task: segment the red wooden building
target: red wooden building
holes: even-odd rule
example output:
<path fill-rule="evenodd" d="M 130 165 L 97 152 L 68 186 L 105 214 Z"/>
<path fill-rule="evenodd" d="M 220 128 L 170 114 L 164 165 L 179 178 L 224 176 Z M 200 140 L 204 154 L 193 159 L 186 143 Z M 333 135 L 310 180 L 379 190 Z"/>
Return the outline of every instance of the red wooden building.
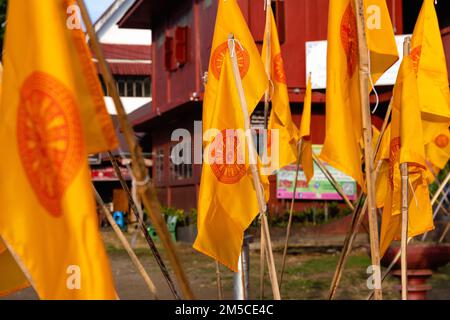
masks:
<path fill-rule="evenodd" d="M 147 134 L 150 143 L 143 145 L 145 151 L 151 151 L 153 156 L 153 180 L 158 190 L 160 199 L 164 205 L 188 209 L 196 207 L 201 169 L 199 165 L 188 165 L 174 166 L 170 160 L 170 151 L 175 142 L 171 142 L 172 130 L 183 127 L 193 133 L 194 121 L 200 121 L 202 113 L 202 97 L 204 90 L 202 78 L 208 67 L 212 39 L 217 7 L 217 0 L 137 0 L 118 24 L 122 27 L 152 29 L 153 44 L 152 49 L 152 85 L 153 101 L 151 107 L 142 108 L 131 115 L 136 130 Z M 300 122 L 305 88 L 305 41 L 327 40 L 328 0 L 276 0 L 273 4 L 281 40 L 282 52 L 285 64 L 293 117 L 296 122 Z M 422 1 L 418 0 L 387 0 L 396 35 L 412 33 Z M 263 38 L 264 22 L 263 0 L 238 0 L 240 6 L 256 41 L 260 46 Z M 322 144 L 324 140 L 325 128 L 325 92 L 320 90 L 313 93 L 312 135 L 313 143 Z M 439 1 L 437 7 L 443 38 L 447 52 L 447 62 L 450 62 L 450 4 L 446 1 Z M 378 89 L 382 103 L 373 118 L 374 124 L 380 124 L 390 98 L 392 87 L 382 87 Z M 279 201 L 273 196 L 270 205 L 272 212 L 282 212 L 284 208 L 283 201 Z M 255 124 L 258 120 L 263 106 L 259 106 L 253 119 Z"/>

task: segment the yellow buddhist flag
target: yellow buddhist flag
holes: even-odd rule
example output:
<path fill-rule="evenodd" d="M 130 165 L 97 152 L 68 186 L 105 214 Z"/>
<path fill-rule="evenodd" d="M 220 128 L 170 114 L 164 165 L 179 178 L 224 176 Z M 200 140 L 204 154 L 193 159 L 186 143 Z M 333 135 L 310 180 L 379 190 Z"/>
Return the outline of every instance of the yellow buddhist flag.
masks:
<path fill-rule="evenodd" d="M 393 65 L 398 61 L 399 57 L 392 24 L 386 2 L 386 0 L 364 0 L 364 9 L 366 24 L 365 23 L 367 44 L 370 52 L 370 71 L 373 84 L 375 84 L 384 73 Z M 369 84 L 369 88 L 371 89 L 372 84 Z"/>
<path fill-rule="evenodd" d="M 3 93 L 0 116 L 0 144 L 8 150 L 2 157 L 8 164 L 8 170 L 0 170 L 0 181 L 8 181 L 0 185 L 0 201 L 2 208 L 0 219 L 0 235 L 23 270 L 41 299 L 115 299 L 116 295 L 108 259 L 100 236 L 91 185 L 91 177 L 87 161 L 87 151 L 96 152 L 114 147 L 115 137 L 104 107 L 96 104 L 92 85 L 98 85 L 98 80 L 90 77 L 91 65 L 80 49 L 83 44 L 78 40 L 81 30 L 70 30 L 67 26 L 67 8 L 73 1 L 57 0 L 53 1 L 17 0 L 8 4 L 8 21 L 4 57 Z"/>
<path fill-rule="evenodd" d="M 271 170 L 276 170 L 292 163 L 296 161 L 297 157 L 297 144 L 298 140 L 297 131 L 298 130 L 292 120 L 287 85 L 286 77 L 276 23 L 270 6 L 266 9 L 269 10 L 270 24 L 268 26 L 271 30 L 266 30 L 265 34 L 270 33 L 270 45 L 267 41 L 267 37 L 265 35 L 264 40 L 262 54 L 262 61 L 266 63 L 267 59 L 268 48 L 270 47 L 269 61 L 271 82 L 273 85 L 273 90 L 271 98 L 272 106 L 268 127 L 269 133 L 273 130 L 278 130 L 278 148 L 271 148 L 274 142 L 269 137 L 268 154 L 272 161 L 271 166 Z M 278 151 L 277 155 L 272 155 L 272 149 L 276 152 Z"/>
<path fill-rule="evenodd" d="M 417 75 L 419 98 L 422 115 L 426 156 L 430 166 L 437 172 L 446 165 L 450 157 L 450 136 L 449 132 L 450 118 L 450 97 L 446 59 L 442 41 L 441 34 L 433 0 L 424 0 L 422 7 L 415 26 L 411 42 L 411 55 L 413 62 L 414 69 Z"/>
<path fill-rule="evenodd" d="M 411 55 L 413 62 L 414 69 L 417 74 L 417 81 L 419 89 L 419 94 L 421 111 L 427 113 L 434 115 L 450 118 L 450 98 L 448 78 L 447 67 L 440 29 L 434 5 L 434 0 L 424 0 L 416 23 L 411 41 Z"/>
<path fill-rule="evenodd" d="M 425 154 L 423 143 L 423 133 L 416 75 L 413 68 L 413 63 L 410 56 L 405 56 L 401 65 L 394 89 L 394 93 L 391 128 L 390 155 L 390 170 L 387 197 L 384 204 L 382 220 L 380 249 L 382 256 L 385 252 L 392 240 L 400 240 L 401 222 L 401 184 L 400 163 L 408 163 L 408 172 L 410 184 L 408 190 L 408 237 L 412 237 L 434 229 L 432 211 L 426 179 Z"/>
<path fill-rule="evenodd" d="M 246 151 L 248 142 L 244 130 L 244 118 L 232 69 L 230 54 L 228 47 L 228 34 L 234 34 L 240 72 L 250 115 L 265 92 L 268 82 L 263 63 L 239 8 L 235 0 L 220 0 L 218 10 L 210 63 L 209 74 L 203 107 L 203 118 L 205 151 L 199 195 L 198 210 L 198 235 L 193 247 L 197 250 L 213 258 L 234 271 L 238 271 L 238 262 L 242 246 L 244 233 L 259 212 L 257 199 L 249 164 L 249 157 Z M 261 176 L 261 182 L 264 186 L 268 185 L 267 177 Z"/>
<path fill-rule="evenodd" d="M 311 122 L 312 89 L 311 78 L 311 74 L 309 74 L 305 97 L 304 100 L 304 104 L 301 122 L 299 133 L 299 137 L 302 139 L 301 152 L 301 163 L 304 174 L 305 174 L 307 183 L 311 180 L 314 175 L 313 161 L 312 154 L 312 144 L 310 128 Z"/>
<path fill-rule="evenodd" d="M 362 170 L 362 154 L 360 143 L 362 135 L 361 110 L 359 92 L 359 52 L 356 19 L 353 1 L 349 0 L 330 1 L 329 8 L 328 36 L 327 71 L 326 112 L 326 133 L 325 142 L 320 157 L 331 165 L 354 178 L 360 186 L 364 186 L 364 182 Z M 370 52 L 371 62 L 370 66 L 372 83 L 367 84 L 370 89 L 384 72 L 398 60 L 398 55 L 391 23 L 385 0 L 364 0 L 367 42 Z"/>
<path fill-rule="evenodd" d="M 30 286 L 27 280 L 22 271 L 15 261 L 11 254 L 4 244 L 0 236 L 0 297 L 5 296 L 22 289 Z M 3 71 L 3 67 L 0 62 L 0 103 L 1 105 L 2 84 L 1 86 Z"/>
<path fill-rule="evenodd" d="M 382 137 L 381 143 L 377 154 L 375 160 L 375 167 L 378 168 L 378 173 L 376 179 L 376 204 L 378 208 L 382 208 L 384 206 L 385 200 L 387 197 L 389 178 L 390 167 L 389 163 L 390 155 L 390 143 L 391 123 L 386 128 L 386 129 Z M 379 136 L 376 137 L 377 129 L 376 131 L 374 127 L 374 144 Z"/>

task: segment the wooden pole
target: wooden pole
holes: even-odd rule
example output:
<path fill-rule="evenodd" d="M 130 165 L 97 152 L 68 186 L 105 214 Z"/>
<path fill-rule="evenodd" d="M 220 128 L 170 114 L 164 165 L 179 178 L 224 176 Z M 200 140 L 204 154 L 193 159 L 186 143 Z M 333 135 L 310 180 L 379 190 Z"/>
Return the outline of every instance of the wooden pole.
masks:
<path fill-rule="evenodd" d="M 444 180 L 441 184 L 438 189 L 435 193 L 431 201 L 432 206 L 437 200 L 439 196 L 442 192 L 445 187 L 446 187 L 450 180 L 450 172 L 449 172 Z"/>
<path fill-rule="evenodd" d="M 218 298 L 219 300 L 223 300 L 223 290 L 221 276 L 220 266 L 218 261 L 215 261 L 216 269 L 216 278 L 218 294 Z"/>
<path fill-rule="evenodd" d="M 107 85 L 116 108 L 118 121 L 123 134 L 131 154 L 133 174 L 138 184 L 138 191 L 151 220 L 166 251 L 174 272 L 185 298 L 194 300 L 194 296 L 185 273 L 182 267 L 173 242 L 170 235 L 165 221 L 161 212 L 161 207 L 158 200 L 155 188 L 151 183 L 141 150 L 132 127 L 129 122 L 128 118 L 119 95 L 116 85 L 104 56 L 99 42 L 83 0 L 77 0 L 83 20 L 85 24 L 92 48 L 98 61 L 104 80 Z"/>
<path fill-rule="evenodd" d="M 131 259 L 136 268 L 144 280 L 150 292 L 155 299 L 157 299 L 156 287 L 142 265 L 126 238 L 117 224 L 109 211 L 106 207 L 101 197 L 93 185 L 92 185 L 96 200 L 99 205 L 103 211 L 108 221 L 124 247 Z"/>
<path fill-rule="evenodd" d="M 243 116 L 247 139 L 247 143 L 249 155 L 250 169 L 252 176 L 257 197 L 263 230 L 266 243 L 266 250 L 268 261 L 269 274 L 273 293 L 275 300 L 281 300 L 277 276 L 273 254 L 270 235 L 266 213 L 266 208 L 267 208 L 263 191 L 256 163 L 257 163 L 256 150 L 253 143 L 250 128 L 250 122 L 247 105 L 238 66 L 235 48 L 235 42 L 233 34 L 230 34 L 228 44 L 234 78 L 235 80 L 238 93 Z"/>
<path fill-rule="evenodd" d="M 264 229 L 262 222 L 262 219 L 260 219 L 261 228 L 260 243 L 260 294 L 260 300 L 264 300 L 264 288 L 265 268 L 265 258 L 266 260 L 265 249 L 266 247 L 264 235 L 265 234 Z"/>
<path fill-rule="evenodd" d="M 108 154 L 110 161 L 112 164 L 116 174 L 123 189 L 126 193 L 128 197 L 129 202 L 131 205 L 131 210 L 134 214 L 138 222 L 140 229 L 143 234 L 152 253 L 168 285 L 170 290 L 174 296 L 175 299 L 179 300 L 180 297 L 177 291 L 171 278 L 168 270 L 155 244 L 147 230 L 145 224 L 142 219 L 136 204 L 133 198 L 130 190 L 122 174 L 119 166 L 113 154 L 109 150 Z"/>
<path fill-rule="evenodd" d="M 400 163 L 401 177 L 401 193 L 402 205 L 401 212 L 402 216 L 401 239 L 401 278 L 402 296 L 402 300 L 407 300 L 407 248 L 408 226 L 408 163 Z"/>
<path fill-rule="evenodd" d="M 365 211 L 367 208 L 367 203 L 361 194 L 358 200 L 357 205 L 352 215 L 352 219 L 350 223 L 349 230 L 346 235 L 339 260 L 336 268 L 330 288 L 328 295 L 328 299 L 331 301 L 334 297 L 342 275 L 344 266 L 351 251 L 351 247 L 353 243 L 353 240 L 356 236 L 357 232 L 359 229 L 359 224 L 360 220 L 362 220 L 361 216 L 363 216 Z M 362 210 L 361 207 L 361 201 L 364 202 Z"/>
<path fill-rule="evenodd" d="M 343 270 L 349 255 L 351 252 L 354 240 L 362 222 L 366 212 L 367 208 L 367 199 L 364 199 L 363 209 L 358 210 L 358 206 L 353 212 L 352 221 L 343 246 L 338 264 L 333 278 L 328 297 L 330 300 L 334 298 Z M 384 135 L 386 131 L 387 127 L 392 111 L 392 98 L 388 107 L 380 133 L 377 142 L 375 151 L 375 155 L 377 155 Z M 374 177 L 375 182 L 376 180 L 383 161 L 378 161 L 377 166 L 375 170 Z M 361 194 L 357 202 L 359 204 L 362 199 Z"/>
<path fill-rule="evenodd" d="M 365 30 L 365 26 L 364 7 L 363 0 L 354 0 L 354 5 L 356 13 L 359 53 L 360 98 L 361 103 L 364 151 L 367 190 L 370 242 L 372 266 L 378 271 L 374 273 L 375 291 L 375 300 L 382 300 L 381 278 L 380 273 L 380 260 L 379 243 L 377 213 L 375 199 L 375 186 L 373 176 L 373 156 L 371 122 L 371 118 L 368 87 L 370 70 L 369 61 L 369 50 L 367 44 Z"/>
<path fill-rule="evenodd" d="M 401 211 L 402 218 L 401 237 L 401 278 L 402 296 L 402 300 L 408 300 L 407 281 L 407 250 L 408 228 L 408 179 L 408 163 L 400 163 L 401 181 L 401 200 L 402 204 Z M 410 54 L 410 37 L 405 37 L 403 45 L 403 54 L 406 56 Z"/>
<path fill-rule="evenodd" d="M 265 68 L 269 81 L 269 88 L 265 91 L 264 102 L 264 127 L 267 134 L 268 125 L 268 121 L 270 105 L 270 89 L 271 69 L 270 65 L 271 57 L 271 32 L 270 11 L 269 11 L 271 0 L 265 0 L 265 11 L 266 15 L 265 30 L 266 43 L 267 47 L 266 50 Z M 265 251 L 264 247 L 266 242 L 264 237 L 265 233 L 264 231 L 264 227 L 262 223 L 262 219 L 260 219 L 261 224 L 260 241 L 260 299 L 263 300 L 264 296 L 264 286 L 265 264 Z"/>
<path fill-rule="evenodd" d="M 444 240 L 450 228 L 450 223 L 449 221 L 446 225 L 445 229 L 442 234 L 438 241 L 438 243 L 442 243 Z"/>
<path fill-rule="evenodd" d="M 355 210 L 354 206 L 351 201 L 350 201 L 342 188 L 334 178 L 332 175 L 322 162 L 320 158 L 313 152 L 312 155 L 314 161 L 335 189 L 343 199 L 351 210 Z"/>
<path fill-rule="evenodd" d="M 400 249 L 388 267 L 383 275 L 381 280 L 382 282 L 382 284 L 400 258 L 401 256 L 401 251 Z M 370 300 L 373 296 L 373 291 L 371 291 L 371 292 L 366 299 L 366 300 Z M 408 245 L 412 238 L 412 237 L 409 237 L 407 241 Z"/>
<path fill-rule="evenodd" d="M 284 274 L 286 258 L 291 230 L 292 224 L 294 204 L 295 202 L 296 194 L 298 183 L 298 177 L 300 168 L 301 158 L 301 151 L 303 140 L 304 139 L 300 139 L 298 143 L 297 149 L 298 149 L 297 153 L 296 172 L 295 171 L 294 187 L 290 207 L 288 223 L 287 227 L 285 240 L 284 247 L 283 251 L 282 264 L 280 272 L 280 282 L 279 280 L 280 290 L 281 290 L 282 283 Z"/>
<path fill-rule="evenodd" d="M 244 251 L 242 251 L 240 257 L 241 276 L 242 290 L 242 294 L 243 300 L 247 300 L 248 299 L 247 294 L 246 277 L 245 273 L 246 273 L 244 261 Z"/>
<path fill-rule="evenodd" d="M 400 259 L 401 255 L 401 250 L 400 250 L 395 257 L 389 266 L 386 270 L 382 278 L 382 282 L 385 279 L 399 259 Z M 450 223 L 448 223 L 446 228 L 443 234 L 439 240 L 438 243 L 442 242 L 442 241 L 445 236 L 447 232 L 450 227 Z M 438 198 L 436 197 L 431 200 L 431 205 L 432 207 Z M 373 292 L 371 292 L 368 297 L 367 300 L 371 299 L 372 295 L 373 297 Z M 408 237 L 407 243 L 409 244 L 409 243 L 412 239 L 412 237 Z M 443 183 L 445 184 L 445 180 Z"/>

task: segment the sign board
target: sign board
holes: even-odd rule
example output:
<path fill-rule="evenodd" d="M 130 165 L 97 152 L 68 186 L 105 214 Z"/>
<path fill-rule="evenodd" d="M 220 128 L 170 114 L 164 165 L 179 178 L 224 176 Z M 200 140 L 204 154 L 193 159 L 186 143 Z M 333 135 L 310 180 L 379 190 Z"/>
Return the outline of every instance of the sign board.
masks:
<path fill-rule="evenodd" d="M 327 41 L 312 41 L 310 42 L 306 42 L 306 71 L 308 75 L 311 72 L 312 89 L 326 89 L 326 78 L 327 56 Z M 399 61 L 386 71 L 386 73 L 377 81 L 376 86 L 391 85 L 395 84 L 397 75 L 403 55 L 403 44 L 404 38 L 411 35 L 401 35 L 395 36 L 399 57 Z"/>
<path fill-rule="evenodd" d="M 314 163 L 314 176 L 308 184 L 306 184 L 306 178 L 303 171 L 299 171 L 297 186 L 296 199 L 313 200 L 343 200 L 319 168 Z M 277 174 L 277 199 L 292 199 L 294 185 L 296 165 L 290 165 L 279 170 Z M 357 186 L 355 180 L 325 163 L 324 164 L 333 176 L 340 185 L 350 200 L 355 200 L 356 198 Z M 322 145 L 313 145 L 313 153 L 319 154 L 322 148 Z"/>

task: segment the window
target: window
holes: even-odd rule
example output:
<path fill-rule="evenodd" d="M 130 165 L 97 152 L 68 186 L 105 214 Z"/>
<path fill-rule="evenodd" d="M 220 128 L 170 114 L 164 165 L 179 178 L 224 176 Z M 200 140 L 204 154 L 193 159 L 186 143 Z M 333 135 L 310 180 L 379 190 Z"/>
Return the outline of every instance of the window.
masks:
<path fill-rule="evenodd" d="M 170 180 L 173 181 L 179 181 L 189 179 L 193 177 L 193 167 L 192 163 L 188 164 L 184 163 L 178 164 L 174 164 L 172 160 L 170 162 Z M 172 151 L 174 147 L 170 147 L 170 154 L 172 154 Z"/>
<path fill-rule="evenodd" d="M 159 185 L 160 184 L 164 182 L 164 150 L 163 148 L 159 148 L 156 152 L 155 165 L 155 169 L 156 181 Z"/>
<path fill-rule="evenodd" d="M 149 76 L 116 76 L 116 81 L 118 90 L 121 97 L 151 97 L 151 82 Z"/>
<path fill-rule="evenodd" d="M 171 72 L 175 71 L 182 66 L 187 63 L 188 47 L 188 27 L 177 26 L 173 32 L 173 36 L 166 36 L 164 43 L 164 52 L 165 66 L 166 70 Z"/>

